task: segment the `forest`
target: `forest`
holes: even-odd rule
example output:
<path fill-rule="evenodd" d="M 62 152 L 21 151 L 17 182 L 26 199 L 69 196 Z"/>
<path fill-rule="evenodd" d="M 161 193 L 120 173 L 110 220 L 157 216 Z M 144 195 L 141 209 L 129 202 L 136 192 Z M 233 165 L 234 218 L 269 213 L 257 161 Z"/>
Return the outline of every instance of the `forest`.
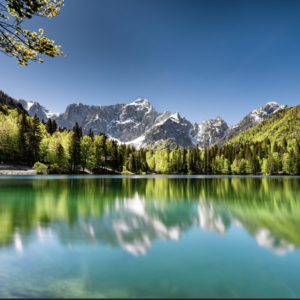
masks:
<path fill-rule="evenodd" d="M 300 174 L 299 151 L 300 142 L 297 138 L 291 139 L 281 138 L 280 143 L 276 140 L 272 142 L 268 136 L 259 141 L 248 141 L 236 143 L 229 143 L 219 148 L 215 145 L 201 150 L 196 145 L 193 149 L 177 148 L 170 150 L 164 146 L 154 150 L 150 147 L 137 149 L 129 145 L 123 144 L 119 145 L 103 133 L 96 135 L 90 130 L 87 136 L 82 136 L 82 128 L 76 123 L 72 130 L 58 127 L 55 121 L 49 119 L 46 124 L 35 116 L 31 117 L 25 112 L 21 112 L 16 109 L 9 109 L 5 106 L 0 106 L 0 162 L 24 164 L 34 168 L 40 173 L 60 174 L 93 173 L 97 174 L 102 173 L 139 174 L 155 173 L 160 174 L 265 174 Z"/>

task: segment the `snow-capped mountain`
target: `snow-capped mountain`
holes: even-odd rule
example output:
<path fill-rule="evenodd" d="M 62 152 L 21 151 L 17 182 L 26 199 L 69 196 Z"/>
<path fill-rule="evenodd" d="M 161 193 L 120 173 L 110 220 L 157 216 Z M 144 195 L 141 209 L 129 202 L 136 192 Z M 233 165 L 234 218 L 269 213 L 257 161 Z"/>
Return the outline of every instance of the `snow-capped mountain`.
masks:
<path fill-rule="evenodd" d="M 23 108 L 27 110 L 30 116 L 38 115 L 36 116 L 41 120 L 47 121 L 49 118 L 53 119 L 57 118 L 60 114 L 59 113 L 55 113 L 46 109 L 45 107 L 41 105 L 37 102 L 21 100 L 20 98 L 19 102 L 22 104 Z"/>
<path fill-rule="evenodd" d="M 287 105 L 280 105 L 274 102 L 269 102 L 263 106 L 251 112 L 241 121 L 236 125 L 232 126 L 230 126 L 228 130 L 224 136 L 216 142 L 217 146 L 219 147 L 225 144 L 231 139 L 235 137 L 241 133 L 247 130 L 255 125 L 259 123 L 271 115 L 277 112 L 278 110 L 283 109 L 287 107 Z"/>
<path fill-rule="evenodd" d="M 231 138 L 253 126 L 281 108 L 287 107 L 273 102 L 269 103 L 247 115 L 241 122 L 234 126 L 228 127 L 227 123 L 220 117 L 215 118 L 208 121 L 204 120 L 199 124 L 190 122 L 183 117 L 177 112 L 173 113 L 166 111 L 162 113 L 157 112 L 148 100 L 144 99 L 139 99 L 129 104 L 119 104 L 107 106 L 94 106 L 80 104 L 82 103 L 69 105 L 64 113 L 59 113 L 51 112 L 37 102 L 19 100 L 31 116 L 37 115 L 38 118 L 47 122 L 48 119 L 56 120 L 58 126 L 62 128 L 72 129 L 76 122 L 82 127 L 83 134 L 87 134 L 90 128 L 95 135 L 104 132 L 110 137 L 120 143 L 130 144 L 138 148 L 156 144 L 156 143 L 167 140 L 175 143 L 181 147 L 188 147 L 192 148 L 198 144 L 199 148 L 209 147 L 216 143 L 220 146 L 224 144 Z"/>

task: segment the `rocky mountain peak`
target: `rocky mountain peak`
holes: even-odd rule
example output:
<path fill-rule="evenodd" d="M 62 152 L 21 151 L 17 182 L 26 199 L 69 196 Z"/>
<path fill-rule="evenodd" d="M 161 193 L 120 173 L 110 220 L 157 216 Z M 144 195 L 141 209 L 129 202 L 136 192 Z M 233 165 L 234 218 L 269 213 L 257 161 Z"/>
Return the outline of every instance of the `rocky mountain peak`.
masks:
<path fill-rule="evenodd" d="M 60 113 L 56 113 L 46 109 L 45 107 L 41 105 L 37 102 L 31 101 L 26 101 L 21 99 L 18 101 L 22 104 L 23 108 L 27 110 L 30 116 L 32 116 L 37 115 L 37 116 L 40 120 L 44 120 L 45 122 L 50 118 L 55 118 L 59 117 Z"/>
<path fill-rule="evenodd" d="M 172 119 L 172 121 L 178 122 L 182 121 L 182 119 L 179 113 L 180 112 L 176 112 L 170 116 L 170 119 Z"/>
<path fill-rule="evenodd" d="M 210 147 L 226 134 L 228 127 L 227 123 L 220 117 L 216 117 L 216 118 L 208 120 L 203 120 L 196 129 L 195 131 L 194 140 L 199 146 L 202 149 L 206 147 Z"/>
<path fill-rule="evenodd" d="M 236 125 L 229 128 L 226 122 L 219 116 L 209 120 L 204 120 L 199 124 L 196 123 L 192 124 L 177 112 L 173 113 L 166 111 L 162 113 L 157 112 L 148 100 L 144 99 L 138 99 L 129 104 L 120 104 L 105 106 L 101 106 L 85 105 L 81 103 L 68 105 L 65 112 L 60 114 L 52 112 L 48 110 L 37 102 L 20 100 L 23 106 L 28 112 L 32 116 L 36 114 L 40 120 L 46 121 L 50 118 L 55 119 L 59 127 L 63 128 L 72 129 L 76 122 L 83 128 L 83 134 L 87 134 L 90 129 L 96 134 L 103 132 L 118 142 L 134 145 L 136 147 L 154 146 L 165 141 L 169 141 L 172 145 L 176 144 L 181 147 L 193 147 L 198 145 L 200 149 L 211 146 L 216 143 L 220 146 L 226 143 L 229 139 L 246 130 L 280 109 L 285 108 L 287 105 L 280 105 L 274 102 L 270 102 L 248 114 L 241 122 Z"/>
<path fill-rule="evenodd" d="M 158 125 L 163 123 L 164 122 L 172 115 L 171 112 L 167 111 L 165 111 L 156 118 L 154 125 Z"/>
<path fill-rule="evenodd" d="M 130 104 L 128 105 L 135 105 L 148 106 L 146 107 L 152 106 L 150 102 L 146 99 L 141 99 L 141 98 L 136 100 Z"/>
<path fill-rule="evenodd" d="M 247 118 L 247 116 L 250 120 L 250 118 L 254 119 L 254 122 L 260 122 L 270 115 L 276 112 L 280 109 L 283 109 L 287 107 L 287 105 L 280 105 L 275 102 L 268 102 L 268 103 L 261 107 L 253 111 L 244 118 Z"/>
<path fill-rule="evenodd" d="M 142 111 L 149 110 L 154 110 L 153 107 L 149 101 L 145 99 L 139 99 L 129 104 L 125 105 L 125 108 L 132 109 L 137 110 L 135 111 L 144 110 Z"/>

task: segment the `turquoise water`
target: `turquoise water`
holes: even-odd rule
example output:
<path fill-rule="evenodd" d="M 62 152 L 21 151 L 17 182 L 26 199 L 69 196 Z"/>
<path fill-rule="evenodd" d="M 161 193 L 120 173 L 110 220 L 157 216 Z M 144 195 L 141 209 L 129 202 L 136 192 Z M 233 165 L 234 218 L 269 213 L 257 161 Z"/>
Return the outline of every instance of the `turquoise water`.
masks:
<path fill-rule="evenodd" d="M 300 177 L 148 176 L 43 176 L 1 177 L 0 184 L 0 297 L 35 298 L 109 298 L 113 297 L 124 298 L 150 297 L 181 298 L 275 297 L 283 298 L 300 297 Z"/>

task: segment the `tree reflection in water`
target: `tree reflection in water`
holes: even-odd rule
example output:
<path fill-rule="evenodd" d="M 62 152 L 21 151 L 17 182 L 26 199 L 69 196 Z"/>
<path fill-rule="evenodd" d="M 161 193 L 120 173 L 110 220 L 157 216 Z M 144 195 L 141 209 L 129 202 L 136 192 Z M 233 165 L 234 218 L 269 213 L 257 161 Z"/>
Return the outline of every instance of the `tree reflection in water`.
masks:
<path fill-rule="evenodd" d="M 199 226 L 204 229 L 222 234 L 232 225 L 242 227 L 250 233 L 260 246 L 270 249 L 280 256 L 300 246 L 300 189 L 300 178 L 238 178 L 232 177 L 195 179 L 177 178 L 150 178 L 144 179 L 118 178 L 90 178 L 84 179 L 51 179 L 1 180 L 0 185 L 0 243 L 1 247 L 13 244 L 19 252 L 25 251 L 22 235 L 32 236 L 33 230 L 40 239 L 57 236 L 62 244 L 67 245 L 102 243 L 121 248 L 135 255 L 146 254 L 155 239 L 178 240 L 185 231 L 194 226 Z M 30 239 L 26 239 L 26 243 L 30 243 Z"/>

